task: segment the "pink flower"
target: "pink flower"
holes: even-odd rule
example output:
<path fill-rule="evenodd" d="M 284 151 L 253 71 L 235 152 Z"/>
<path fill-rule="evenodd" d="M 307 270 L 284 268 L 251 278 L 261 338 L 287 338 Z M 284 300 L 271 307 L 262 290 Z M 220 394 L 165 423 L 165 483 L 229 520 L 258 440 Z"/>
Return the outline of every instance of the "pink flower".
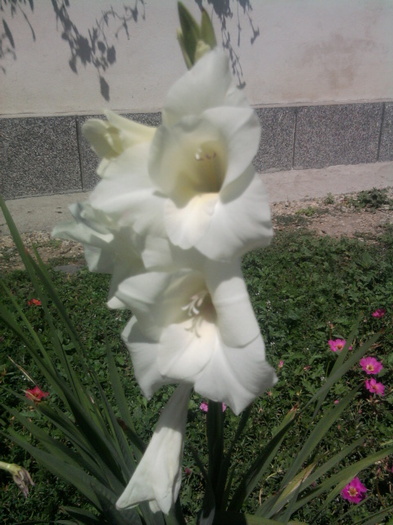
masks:
<path fill-rule="evenodd" d="M 335 405 L 339 404 L 340 400 L 338 399 L 337 398 L 334 402 Z"/>
<path fill-rule="evenodd" d="M 39 403 L 42 399 L 47 397 L 50 395 L 49 392 L 45 392 L 41 390 L 37 385 L 33 389 L 29 389 L 25 391 L 25 394 L 27 398 L 37 403 Z"/>
<path fill-rule="evenodd" d="M 385 387 L 383 384 L 378 382 L 374 379 L 370 379 L 365 381 L 365 385 L 366 389 L 372 393 L 383 396 Z"/>
<path fill-rule="evenodd" d="M 383 364 L 373 357 L 365 357 L 361 359 L 359 363 L 365 373 L 369 374 L 378 374 L 383 368 Z"/>
<path fill-rule="evenodd" d="M 371 315 L 375 318 L 382 318 L 386 314 L 386 310 L 383 308 L 378 308 L 378 309 L 374 311 Z"/>
<path fill-rule="evenodd" d="M 202 412 L 208 412 L 208 404 L 206 402 L 202 402 L 199 407 Z M 227 408 L 227 405 L 224 403 L 222 403 L 222 410 L 224 413 Z"/>
<path fill-rule="evenodd" d="M 363 500 L 368 489 L 363 485 L 358 477 L 356 477 L 341 490 L 341 496 L 352 503 L 359 503 Z"/>
<path fill-rule="evenodd" d="M 26 303 L 30 306 L 41 306 L 42 304 L 40 300 L 34 298 L 32 299 L 31 299 Z"/>
<path fill-rule="evenodd" d="M 329 348 L 330 346 L 331 351 L 336 352 L 341 352 L 343 349 L 346 343 L 346 340 L 340 339 L 337 339 L 333 340 L 329 340 L 328 342 Z"/>
<path fill-rule="evenodd" d="M 278 365 L 278 369 L 281 369 L 284 365 L 284 361 L 282 360 L 280 360 Z"/>
<path fill-rule="evenodd" d="M 188 468 L 190 467 L 185 467 L 184 469 L 184 473 L 186 476 L 190 476 L 192 473 L 192 469 Z"/>

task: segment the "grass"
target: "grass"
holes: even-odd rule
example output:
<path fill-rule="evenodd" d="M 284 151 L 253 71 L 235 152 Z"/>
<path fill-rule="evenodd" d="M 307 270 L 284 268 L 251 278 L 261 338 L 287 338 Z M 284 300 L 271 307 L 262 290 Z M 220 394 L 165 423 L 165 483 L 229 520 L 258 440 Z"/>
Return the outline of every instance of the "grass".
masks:
<path fill-rule="evenodd" d="M 319 460 L 351 443 L 360 436 L 365 436 L 365 447 L 351 456 L 348 461 L 354 461 L 393 438 L 393 396 L 392 392 L 393 348 L 392 318 L 393 314 L 393 229 L 389 228 L 371 244 L 354 239 L 318 237 L 306 231 L 279 232 L 270 248 L 248 254 L 244 260 L 244 272 L 257 318 L 264 336 L 268 361 L 278 370 L 279 382 L 273 389 L 254 403 L 250 423 L 235 453 L 235 462 L 240 469 L 251 462 L 276 425 L 289 410 L 305 403 L 315 392 L 329 372 L 337 356 L 328 349 L 328 339 L 346 338 L 357 319 L 361 316 L 360 328 L 353 345 L 358 345 L 374 332 L 382 330 L 380 341 L 369 354 L 383 361 L 384 369 L 378 378 L 386 385 L 386 395 L 382 398 L 371 395 L 362 387 L 350 409 L 330 431 L 313 459 Z M 138 432 L 147 440 L 163 403 L 168 399 L 171 389 L 162 389 L 149 403 L 142 397 L 133 378 L 130 360 L 118 336 L 128 317 L 127 312 L 109 311 L 105 305 L 109 281 L 107 276 L 92 274 L 85 269 L 68 276 L 52 269 L 51 275 L 75 325 L 90 352 L 89 359 L 109 397 L 112 391 L 104 364 L 105 345 L 108 341 L 123 376 L 130 408 Z M 36 483 L 28 499 L 24 500 L 8 475 L 0 471 L 1 508 L 0 520 L 3 524 L 50 522 L 66 518 L 61 509 L 62 504 L 86 505 L 81 497 L 62 482 L 38 467 L 25 452 L 9 443 L 4 443 L 2 458 L 26 466 Z M 5 330 L 1 334 L 0 381 L 3 391 L 3 401 L 18 407 L 34 419 L 40 418 L 38 413 L 22 404 L 14 395 L 32 386 L 8 358 L 8 354 L 46 391 L 47 386 L 17 340 Z M 193 395 L 189 410 L 184 466 L 188 469 L 182 486 L 182 499 L 188 517 L 194 515 L 201 505 L 203 494 L 203 481 L 188 444 L 196 448 L 204 460 L 207 456 L 204 443 L 205 415 L 199 410 L 200 398 Z M 360 477 L 369 489 L 370 498 L 356 509 L 356 519 L 364 518 L 383 507 L 393 504 L 392 458 L 375 465 Z M 287 451 L 295 450 L 308 431 L 311 417 L 305 414 L 299 420 L 274 460 L 269 476 L 254 492 L 248 503 L 248 511 L 254 511 L 266 494 L 275 491 L 291 459 Z M 46 335 L 40 307 L 26 305 L 34 293 L 24 271 L 5 274 L 4 279 L 17 299 L 26 306 L 26 313 L 45 341 Z M 364 379 L 360 369 L 354 368 L 326 399 L 327 405 L 331 405 Z M 351 505 L 337 497 L 325 515 L 314 523 L 357 523 L 350 517 L 341 518 Z M 317 500 L 296 518 L 307 522 L 317 514 L 321 501 Z M 227 409 L 225 429 L 229 444 L 236 417 Z M 386 308 L 386 316 L 375 320 L 370 314 L 378 308 Z M 15 425 L 5 414 L 0 414 L 0 426 Z M 57 402 L 53 395 L 50 402 Z"/>

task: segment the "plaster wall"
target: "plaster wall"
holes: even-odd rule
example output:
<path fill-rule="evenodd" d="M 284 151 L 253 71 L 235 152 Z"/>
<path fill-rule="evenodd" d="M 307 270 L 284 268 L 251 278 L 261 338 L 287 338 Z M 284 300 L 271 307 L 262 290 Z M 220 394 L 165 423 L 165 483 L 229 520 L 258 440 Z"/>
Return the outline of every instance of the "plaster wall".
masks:
<path fill-rule="evenodd" d="M 161 109 L 166 93 L 171 85 L 186 69 L 175 36 L 178 25 L 176 0 L 69 0 L 69 6 L 61 12 L 62 0 L 31 0 L 34 10 L 21 2 L 24 12 L 16 10 L 13 17 L 7 7 L 1 14 L 13 41 L 11 46 L 8 32 L 0 29 L 2 44 L 0 61 L 0 116 L 12 117 L 96 114 L 106 107 L 123 112 L 153 112 Z M 212 15 L 218 37 L 229 44 L 235 72 L 252 105 L 257 107 L 331 104 L 388 101 L 393 101 L 393 0 L 260 0 L 217 2 L 199 0 Z M 184 0 L 185 5 L 199 18 L 197 0 Z M 104 56 L 107 63 L 105 69 L 99 65 Z M 98 41 L 103 42 L 102 53 L 98 47 Z M 56 18 L 55 5 L 59 8 Z"/>

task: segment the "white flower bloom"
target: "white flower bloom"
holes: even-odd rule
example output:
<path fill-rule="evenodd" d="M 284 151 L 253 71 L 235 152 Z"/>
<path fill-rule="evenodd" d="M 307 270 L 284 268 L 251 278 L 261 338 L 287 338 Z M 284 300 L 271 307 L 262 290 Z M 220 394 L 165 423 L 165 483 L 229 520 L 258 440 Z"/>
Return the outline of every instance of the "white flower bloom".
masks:
<path fill-rule="evenodd" d="M 131 309 L 135 315 L 123 331 L 123 337 L 132 357 L 136 378 L 146 396 L 150 397 L 163 383 L 191 383 L 197 392 L 210 399 L 226 403 L 238 415 L 253 399 L 275 383 L 276 377 L 273 369 L 265 361 L 264 344 L 250 302 L 238 262 L 230 265 L 211 263 L 206 266 L 204 274 L 194 271 L 182 271 L 175 273 L 152 272 L 127 279 L 118 288 L 117 297 Z"/>
<path fill-rule="evenodd" d="M 140 253 L 141 249 L 139 237 L 129 228 L 121 228 L 103 213 L 93 209 L 89 203 L 77 203 L 70 206 L 70 210 L 75 220 L 74 222 L 65 223 L 55 226 L 51 236 L 74 240 L 82 243 L 84 247 L 85 257 L 90 271 L 95 272 L 112 274 L 111 284 L 108 296 L 108 305 L 112 308 L 124 308 L 124 304 L 119 301 L 115 296 L 119 284 L 125 279 L 131 276 L 146 271 Z"/>
<path fill-rule="evenodd" d="M 183 249 L 194 247 L 210 259 L 228 261 L 256 247 L 269 244 L 272 234 L 269 205 L 263 183 L 250 164 L 257 148 L 259 139 L 259 128 L 253 111 L 248 108 L 218 108 L 205 111 L 200 117 L 187 117 L 172 128 L 161 126 L 157 131 L 151 146 L 149 161 L 149 173 L 152 180 L 166 198 L 163 220 L 170 242 Z"/>
<path fill-rule="evenodd" d="M 260 177 L 255 172 L 251 164 L 258 149 L 260 137 L 260 127 L 258 119 L 248 104 L 242 92 L 236 88 L 230 72 L 228 60 L 223 51 L 216 49 L 200 59 L 169 91 L 162 115 L 163 124 L 158 129 L 151 143 L 149 154 L 149 175 L 153 183 L 166 198 L 164 213 L 164 224 L 170 241 L 184 250 L 194 247 L 207 257 L 219 261 L 228 261 L 254 248 L 268 245 L 272 236 L 270 213 L 266 191 Z"/>
<path fill-rule="evenodd" d="M 97 174 L 104 177 L 108 176 L 107 168 L 111 160 L 116 158 L 128 148 L 140 143 L 150 142 L 155 134 L 156 128 L 140 124 L 123 117 L 106 109 L 105 113 L 107 121 L 96 119 L 90 119 L 83 124 L 82 129 L 84 135 L 90 143 L 97 155 L 103 159 L 97 170 Z"/>
<path fill-rule="evenodd" d="M 161 511 L 167 515 L 177 498 L 181 482 L 181 468 L 188 403 L 191 389 L 190 385 L 181 385 L 177 389 L 162 412 L 150 442 L 128 485 L 116 503 L 117 509 L 128 509 L 144 501 L 148 501 L 150 507 L 153 512 Z"/>

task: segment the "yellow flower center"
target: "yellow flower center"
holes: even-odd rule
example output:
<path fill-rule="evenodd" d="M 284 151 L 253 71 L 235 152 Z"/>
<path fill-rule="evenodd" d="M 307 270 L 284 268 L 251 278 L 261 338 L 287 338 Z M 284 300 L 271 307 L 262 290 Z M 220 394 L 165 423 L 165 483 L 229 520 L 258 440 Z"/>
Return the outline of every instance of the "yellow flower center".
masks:
<path fill-rule="evenodd" d="M 219 193 L 225 176 L 226 168 L 222 147 L 219 141 L 210 141 L 198 145 L 194 153 L 195 168 L 190 175 L 191 180 L 195 190 L 199 193 Z"/>

